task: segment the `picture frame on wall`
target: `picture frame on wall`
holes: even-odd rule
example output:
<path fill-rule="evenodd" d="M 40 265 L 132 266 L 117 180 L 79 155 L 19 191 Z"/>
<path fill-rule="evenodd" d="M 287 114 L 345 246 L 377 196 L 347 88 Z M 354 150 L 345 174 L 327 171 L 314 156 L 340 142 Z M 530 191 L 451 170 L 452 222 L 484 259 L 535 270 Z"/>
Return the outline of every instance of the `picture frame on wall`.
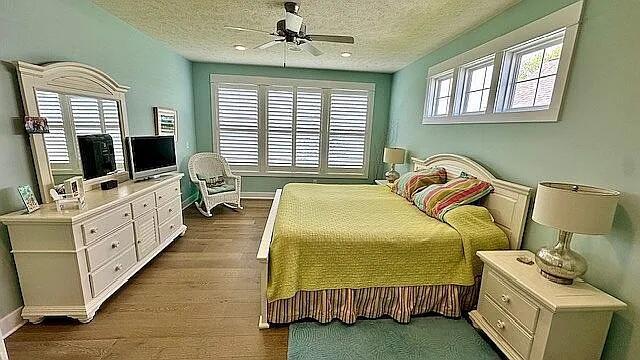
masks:
<path fill-rule="evenodd" d="M 24 122 L 25 131 L 29 134 L 44 134 L 50 132 L 48 122 L 46 117 L 25 116 L 23 120 Z"/>
<path fill-rule="evenodd" d="M 156 130 L 156 135 L 173 135 L 176 141 L 178 136 L 177 123 L 178 118 L 177 111 L 174 109 L 162 107 L 154 107 L 153 109 L 155 126 Z"/>
<path fill-rule="evenodd" d="M 27 213 L 31 213 L 39 209 L 40 206 L 30 185 L 22 185 L 18 187 L 18 191 L 26 207 Z"/>

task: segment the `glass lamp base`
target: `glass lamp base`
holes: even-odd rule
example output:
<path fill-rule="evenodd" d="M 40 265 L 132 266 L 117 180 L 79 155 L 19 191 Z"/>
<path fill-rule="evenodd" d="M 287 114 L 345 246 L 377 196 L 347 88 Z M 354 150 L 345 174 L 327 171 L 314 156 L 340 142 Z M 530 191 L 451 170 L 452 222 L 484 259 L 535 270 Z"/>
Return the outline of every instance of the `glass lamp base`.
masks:
<path fill-rule="evenodd" d="M 553 248 L 543 247 L 536 253 L 536 262 L 542 275 L 549 280 L 556 283 L 568 285 L 572 284 L 575 278 L 582 276 L 587 270 L 587 263 L 585 258 L 570 248 L 572 233 L 567 232 L 560 230 L 558 236 L 558 242 Z"/>
<path fill-rule="evenodd" d="M 398 172 L 394 170 L 390 170 L 385 173 L 385 179 L 389 182 L 391 183 L 396 181 L 399 177 L 399 173 Z"/>

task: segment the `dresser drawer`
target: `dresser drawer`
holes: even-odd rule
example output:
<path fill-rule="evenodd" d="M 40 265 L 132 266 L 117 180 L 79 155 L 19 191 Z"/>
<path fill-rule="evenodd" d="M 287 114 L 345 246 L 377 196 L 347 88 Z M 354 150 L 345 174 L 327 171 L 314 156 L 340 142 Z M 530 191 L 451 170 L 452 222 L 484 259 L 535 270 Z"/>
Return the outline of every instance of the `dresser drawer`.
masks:
<path fill-rule="evenodd" d="M 167 204 L 157 209 L 158 219 L 158 223 L 163 224 L 169 219 L 173 217 L 181 211 L 181 198 L 177 197 Z"/>
<path fill-rule="evenodd" d="M 131 208 L 130 204 L 126 204 L 115 209 L 109 211 L 104 215 L 94 220 L 88 221 L 82 225 L 82 229 L 85 245 L 87 245 L 126 223 L 131 221 Z"/>
<path fill-rule="evenodd" d="M 155 212 L 151 212 L 141 218 L 135 220 L 134 222 L 136 242 L 136 249 L 138 260 L 143 258 L 154 248 L 158 245 L 158 233 L 157 220 Z"/>
<path fill-rule="evenodd" d="M 114 259 L 109 262 L 92 274 L 90 274 L 90 280 L 92 291 L 94 298 L 98 295 L 136 264 L 135 246 L 132 246 Z"/>
<path fill-rule="evenodd" d="M 155 192 L 156 200 L 156 204 L 158 208 L 168 203 L 180 195 L 180 185 L 178 181 L 167 186 L 162 188 Z"/>
<path fill-rule="evenodd" d="M 490 298 L 486 295 L 480 300 L 479 307 L 479 311 L 493 329 L 517 352 L 525 359 L 527 359 L 529 355 L 533 341 L 532 337 L 517 325 L 515 321 L 508 315 Z"/>
<path fill-rule="evenodd" d="M 133 218 L 137 218 L 141 216 L 151 210 L 155 208 L 155 193 L 150 193 L 145 195 L 140 198 L 133 201 L 132 204 L 132 208 Z"/>
<path fill-rule="evenodd" d="M 182 226 L 182 214 L 178 212 L 177 216 L 170 219 L 160 226 L 159 231 L 160 241 L 161 243 L 165 241 Z"/>
<path fill-rule="evenodd" d="M 487 295 L 505 311 L 518 321 L 531 333 L 535 332 L 536 325 L 539 311 L 539 308 L 528 301 L 518 293 L 509 285 L 497 277 L 495 273 L 489 270 L 486 274 L 483 280 L 483 293 Z"/>
<path fill-rule="evenodd" d="M 133 224 L 129 224 L 113 233 L 107 236 L 88 248 L 86 248 L 89 272 L 95 270 L 108 260 L 119 254 L 134 244 L 134 233 Z"/>

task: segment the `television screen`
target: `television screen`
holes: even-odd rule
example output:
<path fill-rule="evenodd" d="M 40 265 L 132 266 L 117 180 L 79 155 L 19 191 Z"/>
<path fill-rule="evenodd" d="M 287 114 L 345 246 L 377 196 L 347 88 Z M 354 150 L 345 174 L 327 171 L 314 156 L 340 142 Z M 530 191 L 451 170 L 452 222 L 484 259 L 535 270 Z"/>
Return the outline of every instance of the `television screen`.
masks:
<path fill-rule="evenodd" d="M 175 141 L 173 136 L 142 136 L 138 137 L 132 137 L 128 138 L 128 148 L 130 155 L 130 171 L 132 179 L 138 179 L 153 176 L 162 173 L 177 170 L 175 146 Z"/>
<path fill-rule="evenodd" d="M 99 177 L 104 176 L 115 171 L 116 167 L 114 148 L 112 137 L 108 134 L 94 134 L 92 135 L 83 135 L 77 136 L 83 171 L 84 179 L 87 180 Z"/>

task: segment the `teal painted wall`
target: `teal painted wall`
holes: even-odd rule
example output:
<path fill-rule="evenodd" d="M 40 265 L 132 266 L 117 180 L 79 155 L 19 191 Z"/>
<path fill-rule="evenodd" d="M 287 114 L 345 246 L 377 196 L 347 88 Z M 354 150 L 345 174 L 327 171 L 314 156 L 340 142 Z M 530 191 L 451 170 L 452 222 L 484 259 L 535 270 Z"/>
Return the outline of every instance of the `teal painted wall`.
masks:
<path fill-rule="evenodd" d="M 74 61 L 90 64 L 108 73 L 119 82 L 132 88 L 126 95 L 130 130 L 131 135 L 142 135 L 153 134 L 154 128 L 151 106 L 163 106 L 176 108 L 179 113 L 179 135 L 178 152 L 181 170 L 185 171 L 187 159 L 195 149 L 195 138 L 191 76 L 191 63 L 168 49 L 161 43 L 143 34 L 87 1 L 81 0 L 0 0 L 0 61 L 0 123 L 0 169 L 5 169 L 0 176 L 0 214 L 24 208 L 15 188 L 19 185 L 28 184 L 37 189 L 28 141 L 17 118 L 22 114 L 21 100 L 14 68 L 4 63 L 19 60 L 35 63 L 58 61 Z M 0 225 L 0 318 L 21 305 L 21 298 L 10 250 L 6 227 Z M 184 180 L 183 184 L 186 194 L 191 190 L 189 182 Z"/>
<path fill-rule="evenodd" d="M 369 179 L 365 180 L 343 179 L 316 179 L 320 183 L 372 183 L 375 178 L 383 173 L 381 164 L 387 129 L 392 74 L 323 70 L 295 68 L 288 68 L 212 63 L 193 63 L 193 77 L 197 147 L 197 151 L 212 151 L 212 123 L 210 74 L 220 74 L 254 76 L 281 77 L 304 79 L 343 81 L 375 83 L 375 93 L 373 114 L 372 137 L 370 152 L 370 164 Z M 314 180 L 307 178 L 263 177 L 251 177 L 245 176 L 242 180 L 243 191 L 252 192 L 271 192 L 291 181 L 302 182 Z"/>
<path fill-rule="evenodd" d="M 422 157 L 437 153 L 451 152 L 470 156 L 491 169 L 497 176 L 534 187 L 540 180 L 561 180 L 605 186 L 623 191 L 623 196 L 617 211 L 612 232 L 606 236 L 575 236 L 574 247 L 588 259 L 590 268 L 586 275 L 588 281 L 626 302 L 629 306 L 628 310 L 615 314 L 605 348 L 604 359 L 633 359 L 640 353 L 640 224 L 640 129 L 638 100 L 640 96 L 638 61 L 640 57 L 639 25 L 640 3 L 636 0 L 591 0 L 586 2 L 583 14 L 584 21 L 576 42 L 576 48 L 559 123 L 523 124 L 421 125 L 428 67 L 474 47 L 572 3 L 568 0 L 525 0 L 500 15 L 420 59 L 394 74 L 388 136 L 388 144 L 408 148 L 412 155 Z M 553 241 L 555 231 L 528 221 L 523 247 L 534 250 Z"/>

